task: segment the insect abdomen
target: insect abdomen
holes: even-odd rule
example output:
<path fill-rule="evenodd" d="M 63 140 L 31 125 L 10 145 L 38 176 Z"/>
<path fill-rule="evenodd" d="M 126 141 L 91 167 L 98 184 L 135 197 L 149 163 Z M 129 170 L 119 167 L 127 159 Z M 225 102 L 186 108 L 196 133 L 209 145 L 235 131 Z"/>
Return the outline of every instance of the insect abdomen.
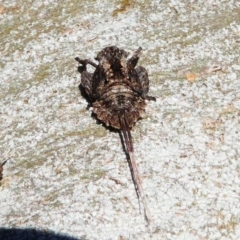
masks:
<path fill-rule="evenodd" d="M 142 113 L 144 112 L 145 104 L 144 100 L 135 92 L 128 86 L 125 84 L 121 83 L 113 86 L 109 86 L 107 89 L 96 102 L 93 103 L 93 110 L 97 115 L 97 117 L 107 125 L 119 129 L 121 128 L 119 122 L 119 117 L 122 113 L 128 119 L 128 123 L 130 128 L 132 127 L 134 123 L 138 120 Z"/>

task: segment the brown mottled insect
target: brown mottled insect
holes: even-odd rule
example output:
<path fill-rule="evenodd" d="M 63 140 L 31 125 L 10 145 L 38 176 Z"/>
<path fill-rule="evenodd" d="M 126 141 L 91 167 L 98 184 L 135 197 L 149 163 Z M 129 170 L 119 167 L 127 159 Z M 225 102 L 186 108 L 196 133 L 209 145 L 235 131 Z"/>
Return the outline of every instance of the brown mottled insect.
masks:
<path fill-rule="evenodd" d="M 141 49 L 140 47 L 129 59 L 127 52 L 114 46 L 107 47 L 100 51 L 95 59 L 100 63 L 96 64 L 90 60 L 83 60 L 78 57 L 74 59 L 81 64 L 78 69 L 81 74 L 81 85 L 88 96 L 94 112 L 99 120 L 100 120 L 106 125 L 120 130 L 121 135 L 128 158 L 134 184 L 138 198 L 140 197 L 144 207 L 145 217 L 148 222 L 152 219 L 149 212 L 138 171 L 137 165 L 134 158 L 134 151 L 132 142 L 131 129 L 136 122 L 143 114 L 146 106 L 145 100 L 156 100 L 155 98 L 147 95 L 149 88 L 149 81 L 146 69 L 141 66 L 136 67 Z M 95 69 L 94 74 L 87 72 L 87 64 L 92 65 Z"/>

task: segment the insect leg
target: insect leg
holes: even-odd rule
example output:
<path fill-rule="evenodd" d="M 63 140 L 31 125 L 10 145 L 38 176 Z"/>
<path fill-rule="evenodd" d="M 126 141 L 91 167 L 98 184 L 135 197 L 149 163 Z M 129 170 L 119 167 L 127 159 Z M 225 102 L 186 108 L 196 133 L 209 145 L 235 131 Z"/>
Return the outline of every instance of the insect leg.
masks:
<path fill-rule="evenodd" d="M 139 58 L 140 53 L 142 49 L 140 46 L 137 51 L 136 50 L 134 54 L 127 62 L 128 67 L 135 68 L 136 64 L 137 65 Z"/>
<path fill-rule="evenodd" d="M 83 71 L 81 74 L 81 84 L 85 91 L 88 95 L 91 99 L 92 97 L 92 80 L 93 74 L 86 71 Z"/>
<path fill-rule="evenodd" d="M 149 100 L 153 100 L 156 101 L 156 98 L 151 96 L 148 96 L 147 94 L 149 90 L 149 80 L 147 71 L 144 67 L 140 66 L 137 66 L 139 67 L 135 68 L 136 72 L 137 72 L 138 80 L 141 86 L 141 91 L 140 93 L 142 98 Z"/>
<path fill-rule="evenodd" d="M 89 64 L 93 65 L 95 68 L 97 65 L 91 61 L 86 59 L 84 60 L 81 59 L 77 57 L 74 59 L 79 62 L 82 66 L 80 66 L 79 65 L 78 70 L 81 74 L 81 82 L 80 87 L 82 86 L 89 97 L 92 98 L 92 80 L 93 74 L 88 72 L 87 69 L 86 65 Z"/>
<path fill-rule="evenodd" d="M 97 63 L 96 65 L 93 61 L 87 59 L 83 59 L 85 60 L 78 58 L 80 57 L 77 57 L 74 59 L 84 66 L 88 65 L 87 64 L 91 65 L 96 68 L 97 67 Z"/>

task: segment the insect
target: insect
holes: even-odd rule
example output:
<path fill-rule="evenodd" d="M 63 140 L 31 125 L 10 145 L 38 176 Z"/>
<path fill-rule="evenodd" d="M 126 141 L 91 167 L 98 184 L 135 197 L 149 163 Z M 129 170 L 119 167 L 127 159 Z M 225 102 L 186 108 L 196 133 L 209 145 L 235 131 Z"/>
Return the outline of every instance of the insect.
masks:
<path fill-rule="evenodd" d="M 105 48 L 97 54 L 96 60 L 98 61 L 98 65 L 89 59 L 81 59 L 77 57 L 75 59 L 80 64 L 78 69 L 81 74 L 81 82 L 80 86 L 85 90 L 91 106 L 96 117 L 106 125 L 119 130 L 127 156 L 132 176 L 133 181 L 138 198 L 138 201 L 140 198 L 144 208 L 145 219 L 149 222 L 151 221 L 151 215 L 148 208 L 140 177 L 134 155 L 134 150 L 132 141 L 131 130 L 134 125 L 137 121 L 144 113 L 146 104 L 145 100 L 156 100 L 155 97 L 149 96 L 147 95 L 149 90 L 149 81 L 148 74 L 145 68 L 137 65 L 142 48 L 140 47 L 135 52 L 132 57 L 128 58 L 129 55 L 126 51 L 115 46 Z M 95 71 L 91 73 L 87 71 L 87 66 L 88 64 L 94 67 Z"/>

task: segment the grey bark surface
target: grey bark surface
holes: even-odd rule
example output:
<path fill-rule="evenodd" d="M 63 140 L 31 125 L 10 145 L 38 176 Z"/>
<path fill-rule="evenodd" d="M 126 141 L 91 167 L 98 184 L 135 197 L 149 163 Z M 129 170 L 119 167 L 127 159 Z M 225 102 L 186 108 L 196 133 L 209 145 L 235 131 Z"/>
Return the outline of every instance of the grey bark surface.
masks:
<path fill-rule="evenodd" d="M 0 238 L 19 240 L 35 238 L 58 239 L 104 239 L 169 239 L 174 240 L 189 239 L 193 240 L 240 239 L 240 198 L 240 176 L 239 172 L 240 126 L 239 120 L 240 100 L 240 8 L 239 1 L 131 1 L 79 1 L 75 0 L 59 1 L 7 1 L 0 2 L 0 89 L 0 146 L 2 173 L 0 191 Z M 149 227 L 140 213 L 131 176 L 118 134 L 108 130 L 91 117 L 91 109 L 86 109 L 86 100 L 82 97 L 78 88 L 79 75 L 74 57 L 93 59 L 102 48 L 113 45 L 134 52 L 139 45 L 143 50 L 140 62 L 148 71 L 150 83 L 149 94 L 157 98 L 157 102 L 148 102 L 145 116 L 135 126 L 132 132 L 135 158 L 141 174 L 143 186 L 154 224 Z"/>

